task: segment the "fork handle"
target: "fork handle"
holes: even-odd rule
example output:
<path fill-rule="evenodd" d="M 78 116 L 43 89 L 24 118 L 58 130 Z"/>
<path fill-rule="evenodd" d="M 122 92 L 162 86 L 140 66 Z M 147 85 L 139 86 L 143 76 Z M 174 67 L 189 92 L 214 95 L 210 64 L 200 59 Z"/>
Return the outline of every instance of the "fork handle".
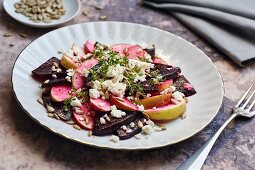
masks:
<path fill-rule="evenodd" d="M 188 159 L 181 165 L 176 169 L 179 170 L 200 170 L 202 167 L 210 151 L 216 140 L 224 129 L 229 123 L 231 121 L 238 115 L 234 113 L 231 116 L 210 139 L 198 150 Z"/>

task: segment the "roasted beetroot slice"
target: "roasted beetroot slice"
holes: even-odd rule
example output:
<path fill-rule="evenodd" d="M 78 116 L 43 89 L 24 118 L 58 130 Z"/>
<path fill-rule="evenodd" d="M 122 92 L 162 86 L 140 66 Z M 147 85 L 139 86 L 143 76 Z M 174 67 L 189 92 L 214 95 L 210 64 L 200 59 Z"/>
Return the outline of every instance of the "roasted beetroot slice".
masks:
<path fill-rule="evenodd" d="M 89 40 L 87 40 L 84 45 L 84 50 L 85 54 L 90 53 L 92 53 L 94 51 L 95 47 L 95 43 L 93 41 Z"/>
<path fill-rule="evenodd" d="M 66 69 L 63 68 L 60 64 L 60 60 L 58 58 L 54 57 L 51 58 L 44 63 L 34 70 L 32 72 L 33 76 L 43 78 L 51 77 L 53 75 L 51 74 L 56 74 L 57 76 L 62 75 L 66 75 Z M 52 67 L 54 64 L 55 62 L 58 65 L 61 70 L 60 72 L 54 71 L 52 71 Z"/>
<path fill-rule="evenodd" d="M 151 84 L 147 81 L 141 83 L 143 88 L 144 92 L 148 93 L 149 92 L 157 92 L 158 90 L 156 86 L 157 85 L 153 85 Z"/>
<path fill-rule="evenodd" d="M 140 115 L 136 118 L 137 119 L 133 121 L 134 124 L 133 128 L 130 124 L 126 124 L 127 129 L 130 129 L 133 130 L 129 133 L 127 133 L 127 131 L 122 129 L 122 128 L 117 129 L 114 133 L 114 134 L 118 136 L 120 140 L 123 140 L 128 139 L 134 136 L 142 131 L 142 129 L 138 127 L 138 121 L 139 121 L 143 122 L 143 125 L 147 124 L 144 121 L 144 119 L 147 120 L 141 115 L 143 114 L 138 114 Z"/>
<path fill-rule="evenodd" d="M 86 84 L 85 85 L 86 78 L 79 73 L 78 72 L 74 74 L 72 78 L 72 84 L 73 86 L 76 90 L 80 88 L 84 88 Z"/>
<path fill-rule="evenodd" d="M 97 136 L 101 136 L 111 134 L 122 126 L 128 124 L 129 124 L 135 120 L 137 116 L 138 112 L 135 112 L 125 111 L 127 115 L 120 118 L 116 118 L 112 117 L 110 113 L 108 113 L 107 114 L 110 119 L 110 123 L 109 121 L 106 121 L 106 124 L 101 124 L 100 122 L 100 118 L 106 113 L 98 112 L 97 112 L 95 117 L 94 120 L 94 127 L 92 133 L 93 135 Z"/>
<path fill-rule="evenodd" d="M 127 49 L 133 45 L 127 44 L 116 44 L 112 46 L 111 45 L 110 50 L 113 51 L 118 52 L 121 56 L 125 56 L 126 52 L 127 54 Z"/>
<path fill-rule="evenodd" d="M 139 58 L 137 57 L 144 57 L 145 53 L 145 52 L 142 48 L 142 47 L 138 45 L 135 45 L 131 46 L 127 48 L 127 52 L 126 54 L 129 59 L 135 59 L 135 60 Z"/>
<path fill-rule="evenodd" d="M 196 92 L 196 90 L 194 88 L 189 82 L 182 74 L 181 76 L 180 76 L 175 80 L 173 84 L 176 88 L 176 90 L 181 92 L 187 97 L 195 94 Z"/>
<path fill-rule="evenodd" d="M 155 70 L 155 69 L 159 71 L 159 72 L 163 78 L 163 79 L 167 80 L 171 79 L 175 80 L 179 75 L 181 73 L 181 69 L 178 67 L 172 67 L 171 65 L 159 64 L 155 64 L 155 66 L 153 70 Z"/>
<path fill-rule="evenodd" d="M 64 108 L 64 104 L 62 103 L 52 101 L 50 97 L 50 92 L 46 92 L 42 94 L 42 99 L 45 107 L 46 109 L 48 105 L 54 108 L 55 110 L 55 112 L 61 120 L 66 121 L 68 121 L 72 119 L 71 117 L 72 113 L 72 109 L 70 105 L 65 109 Z"/>
<path fill-rule="evenodd" d="M 71 82 L 69 82 L 64 78 L 66 77 L 56 77 L 58 78 L 49 79 L 49 82 L 47 83 L 44 82 L 41 86 L 43 88 L 50 87 L 54 86 L 59 85 L 71 84 Z"/>
<path fill-rule="evenodd" d="M 155 47 L 154 44 L 152 48 L 147 48 L 143 50 L 146 51 L 153 59 L 155 56 Z"/>

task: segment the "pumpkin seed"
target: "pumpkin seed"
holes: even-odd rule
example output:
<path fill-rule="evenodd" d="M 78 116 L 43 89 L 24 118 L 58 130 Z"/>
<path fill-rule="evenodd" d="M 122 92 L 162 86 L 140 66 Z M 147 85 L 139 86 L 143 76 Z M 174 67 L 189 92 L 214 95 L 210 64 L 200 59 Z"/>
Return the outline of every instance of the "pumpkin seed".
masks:
<path fill-rule="evenodd" d="M 12 37 L 14 35 L 10 33 L 6 33 L 2 36 L 7 37 Z"/>
<path fill-rule="evenodd" d="M 20 33 L 19 35 L 24 38 L 27 38 L 28 36 L 28 35 L 24 33 Z"/>
<path fill-rule="evenodd" d="M 76 130 L 81 130 L 81 127 L 76 124 L 72 126 L 74 127 L 72 128 L 78 129 Z"/>

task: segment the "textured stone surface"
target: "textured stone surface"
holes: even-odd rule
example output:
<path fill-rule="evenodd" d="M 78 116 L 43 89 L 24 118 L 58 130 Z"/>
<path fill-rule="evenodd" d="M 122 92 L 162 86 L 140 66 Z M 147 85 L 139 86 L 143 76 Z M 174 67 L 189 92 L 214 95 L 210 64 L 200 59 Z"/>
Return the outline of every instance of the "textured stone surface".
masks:
<path fill-rule="evenodd" d="M 128 0 L 122 1 L 114 0 L 94 1 L 82 1 L 83 8 L 89 9 L 89 15 L 85 16 L 81 14 L 74 20 L 65 25 L 98 20 L 99 16 L 106 15 L 109 20 L 133 22 L 157 27 L 171 32 L 191 42 L 206 53 L 213 61 L 216 65 L 221 73 L 225 84 L 225 98 L 223 107 L 212 123 L 205 129 L 193 137 L 178 144 L 156 150 L 124 152 L 96 149 L 69 141 L 53 134 L 38 125 L 25 114 L 18 105 L 13 96 L 11 89 L 11 73 L 12 67 L 17 56 L 27 44 L 52 29 L 37 29 L 25 26 L 17 22 L 8 16 L 4 11 L 1 4 L 0 8 L 0 82 L 1 86 L 0 91 L 0 169 L 104 169 L 173 169 L 195 152 L 223 123 L 230 116 L 230 108 L 234 102 L 249 85 L 255 74 L 255 65 L 251 65 L 245 68 L 241 68 L 237 66 L 224 55 L 220 53 L 204 41 L 197 36 L 171 16 L 157 11 L 142 7 L 134 0 Z M 255 155 L 255 120 L 238 119 L 230 124 L 220 137 L 210 154 L 202 169 L 254 169 L 255 165 L 254 161 Z M 14 33 L 13 37 L 2 37 L 5 32 Z M 99 4 L 105 7 L 101 10 L 94 9 L 94 6 Z M 18 33 L 24 33 L 28 34 L 28 38 L 21 38 Z M 10 43 L 15 43 L 15 46 L 9 47 Z"/>

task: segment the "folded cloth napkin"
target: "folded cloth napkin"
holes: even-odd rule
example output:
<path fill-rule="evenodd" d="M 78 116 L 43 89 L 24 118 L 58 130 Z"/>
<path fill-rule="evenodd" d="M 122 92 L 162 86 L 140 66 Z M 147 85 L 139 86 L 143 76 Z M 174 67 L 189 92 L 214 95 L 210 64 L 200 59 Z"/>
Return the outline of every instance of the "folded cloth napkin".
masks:
<path fill-rule="evenodd" d="M 255 0 L 187 0 L 143 0 L 143 4 L 156 8 L 161 9 L 172 14 L 181 21 L 196 32 L 203 37 L 217 48 L 228 56 L 239 65 L 243 66 L 255 60 Z"/>

